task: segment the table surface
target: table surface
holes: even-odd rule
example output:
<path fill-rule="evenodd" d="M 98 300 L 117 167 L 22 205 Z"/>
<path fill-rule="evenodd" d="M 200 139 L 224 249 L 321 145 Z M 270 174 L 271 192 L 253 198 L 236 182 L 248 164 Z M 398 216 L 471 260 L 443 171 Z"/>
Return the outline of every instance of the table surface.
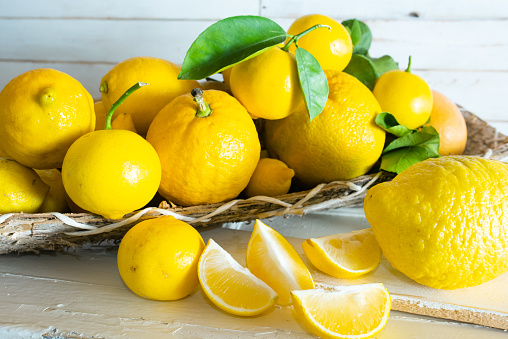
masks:
<path fill-rule="evenodd" d="M 143 299 L 134 294 L 123 283 L 116 267 L 117 246 L 113 244 L 86 245 L 73 251 L 59 253 L 47 252 L 36 254 L 10 254 L 0 256 L 0 338 L 147 338 L 180 337 L 201 338 L 275 337 L 308 338 L 314 337 L 295 319 L 292 307 L 276 307 L 271 311 L 262 315 L 248 318 L 232 316 L 220 310 L 208 301 L 200 289 L 188 297 L 178 301 L 162 302 Z M 400 312 L 392 311 L 387 326 L 376 338 L 506 338 L 505 331 Z M 368 224 L 361 209 L 347 208 L 311 214 L 304 217 L 274 218 L 265 222 L 286 236 L 303 238 L 320 236 L 365 228 Z M 198 228 L 205 240 L 229 232 L 250 232 L 253 223 L 234 223 L 218 227 Z"/>

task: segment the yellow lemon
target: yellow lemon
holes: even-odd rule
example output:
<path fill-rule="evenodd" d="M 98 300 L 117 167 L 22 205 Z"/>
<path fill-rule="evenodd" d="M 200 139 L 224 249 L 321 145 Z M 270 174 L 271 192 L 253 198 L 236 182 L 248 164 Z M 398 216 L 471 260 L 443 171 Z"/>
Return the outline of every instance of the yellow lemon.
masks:
<path fill-rule="evenodd" d="M 0 93 L 0 144 L 9 157 L 28 167 L 42 169 L 60 168 L 67 150 L 76 139 L 85 134 L 95 129 L 95 117 L 92 98 L 85 88 L 76 80 L 70 76 L 54 69 L 43 68 L 26 72 L 12 79 Z"/>
<path fill-rule="evenodd" d="M 311 187 L 321 183 L 325 183 L 337 180 L 347 180 L 367 173 L 377 161 L 384 147 L 385 133 L 375 122 L 375 116 L 381 112 L 381 108 L 369 89 L 353 76 L 342 72 L 326 70 L 329 87 L 329 94 L 324 111 L 311 121 L 304 106 L 285 119 L 266 121 L 265 132 L 266 144 L 270 154 L 284 162 L 287 166 L 295 171 L 295 178 L 304 186 Z"/>
<path fill-rule="evenodd" d="M 133 292 L 142 297 L 155 300 L 173 300 L 180 299 L 192 293 L 198 285 L 197 267 L 199 258 L 205 246 L 202 238 L 198 231 L 188 224 L 171 216 L 165 216 L 143 221 L 137 224 L 128 231 L 123 238 L 118 249 L 117 260 L 119 272 L 124 282 Z"/>
<path fill-rule="evenodd" d="M 424 79 L 417 75 L 410 72 L 408 67 L 407 71 L 397 70 L 391 70 L 381 75 L 374 86 L 373 92 L 383 111 L 390 113 L 395 117 L 398 123 L 411 129 L 415 129 L 425 124 L 428 120 L 432 111 L 433 101 L 432 91 Z"/>
<path fill-rule="evenodd" d="M 288 34 L 293 35 L 299 34 L 309 28 L 318 24 L 327 25 L 330 29 L 325 27 L 319 28 L 305 35 L 298 39 L 298 46 L 310 52 L 318 61 L 323 69 L 331 69 L 341 71 L 345 69 L 351 59 L 353 51 L 353 44 L 349 33 L 343 25 L 337 21 L 325 15 L 314 14 L 310 14 L 298 18 L 293 22 L 288 30 Z M 294 53 L 297 48 L 293 43 L 288 50 Z"/>
<path fill-rule="evenodd" d="M 261 280 L 256 277 L 247 269 L 243 267 L 228 253 L 212 239 L 210 239 L 199 260 L 198 267 L 198 277 L 204 292 L 216 306 L 229 313 L 244 316 L 251 316 L 259 314 L 265 311 L 274 305 L 278 297 L 274 290 Z"/>
<path fill-rule="evenodd" d="M 67 201 L 67 194 L 64 188 L 61 173 L 58 169 L 54 169 L 40 170 L 36 169 L 35 171 L 39 176 L 43 182 L 49 186 L 49 191 L 44 200 L 39 212 L 59 212 L 63 213 L 68 212 L 69 209 Z"/>
<path fill-rule="evenodd" d="M 49 190 L 49 186 L 44 183 L 33 169 L 24 166 L 11 159 L 4 158 L 0 158 L 0 214 L 25 212 L 23 213 L 35 213 L 39 211 Z"/>
<path fill-rule="evenodd" d="M 276 159 L 266 158 L 261 158 L 255 170 L 250 179 L 249 183 L 246 188 L 245 193 L 247 197 L 260 196 L 269 196 L 274 197 L 288 193 L 291 185 L 291 180 L 294 175 L 294 171 L 281 161 Z"/>
<path fill-rule="evenodd" d="M 479 157 L 463 156 L 446 156 L 440 158 L 425 160 L 410 167 L 395 177 L 393 181 L 376 185 L 367 192 L 364 203 L 365 214 L 372 228 L 383 253 L 392 266 L 417 282 L 434 288 L 453 289 L 478 285 L 494 278 L 508 271 L 508 164 Z"/>
<path fill-rule="evenodd" d="M 246 263 L 249 270 L 256 276 L 262 280 L 272 288 L 279 296 L 277 303 L 283 305 L 287 305 L 291 304 L 291 298 L 290 291 L 297 290 L 310 289 L 314 288 L 314 281 L 308 269 L 296 251 L 286 239 L 279 233 L 259 220 L 256 220 L 248 245 L 246 259 Z"/>
<path fill-rule="evenodd" d="M 378 266 L 382 257 L 382 252 L 370 228 L 343 234 L 337 234 L 316 238 L 311 238 L 302 243 L 302 247 L 306 255 L 314 266 L 320 270 L 330 275 L 341 278 L 353 278 L 368 273 Z"/>
<path fill-rule="evenodd" d="M 249 113 L 257 117 L 267 119 L 281 119 L 291 114 L 299 107 L 303 105 L 303 97 L 301 87 L 299 81 L 295 57 L 292 53 L 286 52 L 278 47 L 274 47 L 250 59 L 242 62 L 232 67 L 229 81 L 231 90 L 233 94 L 245 107 Z"/>
<path fill-rule="evenodd" d="M 128 130 L 132 132 L 137 133 L 137 131 L 133 121 L 132 116 L 128 113 L 122 113 L 118 115 L 117 115 L 115 119 L 112 122 L 112 128 L 115 129 L 119 129 Z"/>
<path fill-rule="evenodd" d="M 133 84 L 138 82 L 142 82 L 150 84 L 147 88 L 132 94 L 128 101 L 119 108 L 116 114 L 125 113 L 129 113 L 132 117 L 137 131 L 143 136 L 146 134 L 150 124 L 157 113 L 167 104 L 176 97 L 189 92 L 194 88 L 199 87 L 198 81 L 189 80 L 178 80 L 177 77 L 180 71 L 180 66 L 164 59 L 151 57 L 134 57 L 125 60 L 116 65 L 102 78 L 100 89 L 104 105 L 108 111 L 116 100 Z"/>
<path fill-rule="evenodd" d="M 94 109 L 96 117 L 96 123 L 95 130 L 103 130 L 105 127 L 106 116 L 108 111 L 106 109 L 102 101 L 98 101 L 94 103 Z"/>
<path fill-rule="evenodd" d="M 351 286 L 345 286 L 335 287 L 331 290 L 315 289 L 291 292 L 294 301 L 293 306 L 299 318 L 312 333 L 322 338 L 363 339 L 372 338 L 384 328 L 389 317 L 391 306 L 391 298 L 389 293 L 383 285 L 379 283 Z"/>

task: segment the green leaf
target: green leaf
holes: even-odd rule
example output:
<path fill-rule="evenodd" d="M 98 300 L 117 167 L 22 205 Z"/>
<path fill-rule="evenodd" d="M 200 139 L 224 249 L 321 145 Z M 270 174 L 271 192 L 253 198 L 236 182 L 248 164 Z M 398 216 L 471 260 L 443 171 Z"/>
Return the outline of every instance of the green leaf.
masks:
<path fill-rule="evenodd" d="M 311 121 L 323 111 L 328 97 L 329 89 L 326 76 L 318 61 L 309 52 L 302 48 L 298 47 L 295 52 L 296 61 L 297 65 L 299 78 L 304 97 L 304 99 L 309 115 Z"/>
<path fill-rule="evenodd" d="M 382 112 L 376 116 L 375 120 L 376 124 L 383 128 L 385 131 L 398 137 L 402 137 L 407 135 L 413 133 L 414 130 L 410 129 L 403 125 L 400 125 L 392 114 L 386 112 Z"/>
<path fill-rule="evenodd" d="M 372 41 L 372 34 L 368 26 L 364 22 L 354 19 L 342 21 L 342 25 L 346 27 L 349 31 L 351 35 L 354 47 L 353 50 L 353 54 L 367 55 L 369 49 Z"/>
<path fill-rule="evenodd" d="M 220 71 L 230 66 L 255 56 L 264 51 L 285 41 L 287 37 L 286 31 L 275 22 L 267 18 L 259 16 L 234 16 L 218 21 L 210 26 L 202 32 L 187 51 L 178 79 L 188 79 L 196 80 L 203 79 Z"/>
<path fill-rule="evenodd" d="M 387 153 L 393 150 L 405 147 L 418 146 L 427 148 L 433 152 L 435 156 L 439 156 L 437 150 L 439 147 L 439 134 L 435 133 L 430 133 L 421 131 L 417 131 L 413 133 L 396 139 L 383 149 L 383 153 Z"/>
<path fill-rule="evenodd" d="M 437 157 L 429 148 L 420 146 L 412 146 L 397 149 L 390 152 L 382 155 L 380 168 L 385 171 L 394 172 L 398 174 L 408 168 L 412 165 L 427 159 Z"/>
<path fill-rule="evenodd" d="M 368 57 L 361 55 L 357 54 L 353 54 L 350 61 L 346 67 L 343 71 L 355 77 L 359 80 L 372 91 L 376 82 L 378 77 L 377 72 L 375 66 Z"/>
<path fill-rule="evenodd" d="M 396 70 L 400 69 L 398 63 L 394 61 L 392 57 L 388 55 L 385 55 L 379 58 L 370 58 L 376 69 L 378 77 L 390 70 Z"/>

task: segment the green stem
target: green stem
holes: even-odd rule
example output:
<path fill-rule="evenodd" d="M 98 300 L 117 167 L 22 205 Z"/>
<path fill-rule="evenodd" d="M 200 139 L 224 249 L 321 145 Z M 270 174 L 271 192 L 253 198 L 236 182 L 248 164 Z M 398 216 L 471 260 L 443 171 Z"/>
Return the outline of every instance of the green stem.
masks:
<path fill-rule="evenodd" d="M 411 56 L 409 56 L 409 60 L 407 70 L 406 68 L 405 72 L 411 73 Z"/>
<path fill-rule="evenodd" d="M 298 41 L 301 37 L 314 30 L 318 28 L 322 28 L 325 27 L 331 30 L 331 27 L 326 25 L 318 24 L 317 24 L 296 35 L 291 36 L 290 40 L 282 47 L 282 51 L 283 50 L 287 52 L 288 51 L 291 44 L 293 43 L 297 46 Z"/>
<path fill-rule="evenodd" d="M 208 103 L 205 102 L 203 98 L 203 93 L 202 89 L 198 88 L 194 88 L 191 92 L 194 102 L 196 102 L 198 106 L 198 108 L 195 115 L 197 117 L 205 117 L 209 116 L 213 112 Z"/>
<path fill-rule="evenodd" d="M 113 128 L 112 127 L 111 124 L 113 115 L 117 107 L 121 104 L 122 104 L 125 99 L 135 91 L 144 86 L 148 85 L 148 83 L 146 83 L 138 82 L 127 90 L 112 106 L 106 116 L 105 129 L 105 130 L 109 130 Z"/>

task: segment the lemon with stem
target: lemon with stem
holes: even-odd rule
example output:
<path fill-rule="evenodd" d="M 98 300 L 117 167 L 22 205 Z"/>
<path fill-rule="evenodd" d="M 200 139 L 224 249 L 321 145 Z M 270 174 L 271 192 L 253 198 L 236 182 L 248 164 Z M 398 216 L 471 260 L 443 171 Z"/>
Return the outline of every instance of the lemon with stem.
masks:
<path fill-rule="evenodd" d="M 62 176 L 64 187 L 71 200 L 81 208 L 109 219 L 120 219 L 126 214 L 144 206 L 151 200 L 157 191 L 161 177 L 161 167 L 159 158 L 153 147 L 144 139 L 136 133 L 126 130 L 112 130 L 111 120 L 115 110 L 130 94 L 146 84 L 137 83 L 115 102 L 107 115 L 104 130 L 99 130 L 86 134 L 75 141 L 69 149 L 64 159 L 62 169 Z"/>

